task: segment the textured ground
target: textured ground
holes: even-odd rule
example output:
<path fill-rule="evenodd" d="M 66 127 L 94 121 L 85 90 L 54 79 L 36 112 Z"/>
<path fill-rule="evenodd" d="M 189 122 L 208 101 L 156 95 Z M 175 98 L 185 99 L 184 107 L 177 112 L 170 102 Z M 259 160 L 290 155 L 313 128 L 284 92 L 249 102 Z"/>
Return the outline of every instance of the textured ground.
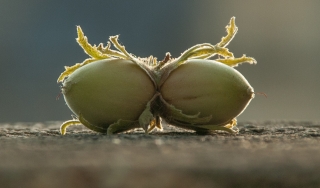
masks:
<path fill-rule="evenodd" d="M 95 133 L 81 126 L 68 128 L 66 136 L 61 136 L 58 131 L 61 122 L 29 123 L 0 124 L 0 185 L 5 188 L 14 187 L 36 188 L 44 187 L 48 188 L 60 186 L 65 187 L 171 187 L 320 187 L 320 122 L 297 122 L 291 121 L 271 122 L 239 122 L 240 133 L 236 136 L 223 133 L 208 135 L 199 135 L 166 125 L 164 132 L 156 132 L 146 135 L 140 130 L 133 132 L 110 136 Z"/>

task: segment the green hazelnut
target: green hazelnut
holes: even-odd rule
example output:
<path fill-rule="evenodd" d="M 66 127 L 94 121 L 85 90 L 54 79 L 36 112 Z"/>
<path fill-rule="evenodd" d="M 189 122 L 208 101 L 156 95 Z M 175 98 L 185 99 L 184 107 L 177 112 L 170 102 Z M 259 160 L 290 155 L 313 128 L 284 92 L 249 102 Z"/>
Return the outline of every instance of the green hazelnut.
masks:
<path fill-rule="evenodd" d="M 144 110 L 149 100 L 152 98 L 155 93 L 155 88 L 154 84 L 148 75 L 137 65 L 130 60 L 116 59 L 112 59 L 110 60 L 100 60 L 81 67 L 76 70 L 63 81 L 62 91 L 67 105 L 79 118 L 79 115 L 93 126 L 107 129 L 112 124 L 120 120 L 125 120 L 136 121 Z"/>
<path fill-rule="evenodd" d="M 204 124 L 215 125 L 225 125 L 241 114 L 254 96 L 253 89 L 243 75 L 233 68 L 217 61 L 207 60 L 192 59 L 187 61 L 171 72 L 169 76 L 161 86 L 161 90 L 162 98 L 169 104 L 182 111 L 183 114 L 192 115 L 199 113 L 199 117 L 212 117 Z M 164 111 L 163 118 L 174 124 L 176 116 L 172 114 Z M 195 125 L 201 125 L 204 123 L 199 123 Z"/>

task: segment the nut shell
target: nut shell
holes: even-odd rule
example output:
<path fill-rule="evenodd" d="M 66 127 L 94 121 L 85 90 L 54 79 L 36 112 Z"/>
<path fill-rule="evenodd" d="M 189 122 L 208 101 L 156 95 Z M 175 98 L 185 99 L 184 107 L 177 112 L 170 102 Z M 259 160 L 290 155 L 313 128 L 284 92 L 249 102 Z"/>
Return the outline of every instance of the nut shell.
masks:
<path fill-rule="evenodd" d="M 241 73 L 231 67 L 213 60 L 202 60 L 195 59 L 187 61 L 171 72 L 171 73 L 161 87 L 161 93 L 163 98 L 167 103 L 172 105 L 177 109 L 182 110 L 182 114 L 193 115 L 200 112 L 200 117 L 213 116 L 207 124 L 218 125 L 228 123 L 234 118 L 241 114 L 254 96 L 253 89 Z M 165 118 L 176 119 L 170 114 L 162 113 Z"/>
<path fill-rule="evenodd" d="M 116 59 L 110 60 L 101 60 L 91 63 L 79 68 L 66 78 L 63 83 L 63 92 L 65 100 L 68 106 L 77 116 L 81 116 L 90 123 L 95 126 L 106 128 L 120 119 L 125 120 L 130 120 L 134 121 L 138 119 L 140 115 L 146 107 L 146 105 L 155 93 L 155 85 L 144 70 L 130 60 Z"/>

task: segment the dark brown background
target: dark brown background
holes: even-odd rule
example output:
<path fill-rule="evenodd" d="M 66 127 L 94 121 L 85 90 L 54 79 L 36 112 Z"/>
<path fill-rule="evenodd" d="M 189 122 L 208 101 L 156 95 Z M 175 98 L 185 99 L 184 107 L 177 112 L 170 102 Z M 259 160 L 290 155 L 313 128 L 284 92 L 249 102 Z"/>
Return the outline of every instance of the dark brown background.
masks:
<path fill-rule="evenodd" d="M 239 119 L 244 120 L 319 120 L 320 102 L 319 97 L 320 87 L 319 83 L 320 15 L 319 9 L 320 1 L 313 0 L 307 1 L 296 0 L 284 1 L 259 1 L 255 0 L 229 1 L 217 1 L 209 0 L 191 1 L 181 0 L 173 1 L 169 0 L 155 1 L 142 0 L 128 1 L 90 1 L 80 0 L 76 1 L 54 0 L 16 0 L 12 1 L 1 1 L 0 6 L 0 102 L 0 122 L 6 122 L 27 121 L 36 122 L 56 120 L 60 121 L 69 119 L 71 113 L 62 99 L 55 101 L 59 91 L 56 81 L 66 64 L 70 66 L 82 61 L 87 57 L 75 41 L 76 35 L 76 25 L 80 25 L 92 43 L 106 42 L 110 35 L 120 34 L 120 40 L 126 47 L 128 51 L 142 57 L 153 55 L 162 60 L 166 52 L 171 52 L 175 58 L 186 49 L 196 44 L 207 42 L 215 44 L 225 35 L 225 27 L 232 16 L 236 16 L 236 23 L 239 28 L 239 32 L 229 46 L 231 51 L 237 56 L 245 54 L 256 58 L 258 62 L 256 66 L 242 65 L 237 68 L 248 80 L 256 91 L 267 93 L 268 99 L 258 95 Z"/>

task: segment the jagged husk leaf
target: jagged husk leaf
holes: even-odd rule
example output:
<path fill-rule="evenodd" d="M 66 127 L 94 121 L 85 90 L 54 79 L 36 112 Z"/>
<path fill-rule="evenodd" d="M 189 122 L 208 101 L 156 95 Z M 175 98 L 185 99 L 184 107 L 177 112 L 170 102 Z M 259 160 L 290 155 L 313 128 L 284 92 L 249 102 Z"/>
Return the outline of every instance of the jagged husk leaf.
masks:
<path fill-rule="evenodd" d="M 146 131 L 148 133 L 155 129 L 156 128 L 159 130 L 163 130 L 161 121 L 163 120 L 159 117 L 161 116 L 155 116 L 155 117 L 150 123 L 149 129 Z"/>
<path fill-rule="evenodd" d="M 103 133 L 107 133 L 107 129 L 106 129 L 102 127 L 98 127 L 91 124 L 86 120 L 84 118 L 80 113 L 79 117 L 77 117 L 78 119 L 69 120 L 64 122 L 60 127 L 60 131 L 61 135 L 65 135 L 66 133 L 66 131 L 67 127 L 75 125 L 83 125 L 92 130 L 98 132 Z"/>
<path fill-rule="evenodd" d="M 160 100 L 164 107 L 163 113 L 161 117 L 163 117 L 167 123 L 169 123 L 172 125 L 187 129 L 194 130 L 198 132 L 216 131 L 219 130 L 228 132 L 233 134 L 238 133 L 238 131 L 236 127 L 237 122 L 235 118 L 230 121 L 226 123 L 215 125 L 206 124 L 211 120 L 212 116 L 200 117 L 200 112 L 196 114 L 192 115 L 187 115 L 183 113 L 183 112 L 172 105 L 168 103 L 160 96 Z"/>
<path fill-rule="evenodd" d="M 155 117 L 151 110 L 152 109 L 151 106 L 152 104 L 159 95 L 159 93 L 156 93 L 153 97 L 147 104 L 145 109 L 139 117 L 139 122 L 140 126 L 144 129 L 146 133 L 149 132 L 157 126 L 160 126 L 161 128 L 161 125 L 157 125 Z M 149 127 L 149 124 L 151 129 L 147 128 Z"/>
<path fill-rule="evenodd" d="M 80 114 L 78 118 L 79 119 L 69 120 L 63 123 L 60 127 L 60 131 L 61 135 L 65 135 L 67 127 L 75 125 L 83 125 L 91 130 L 101 133 L 106 133 L 109 135 L 116 134 L 114 133 L 124 132 L 135 128 L 139 128 L 140 126 L 138 121 L 121 120 L 121 119 L 114 123 L 108 126 L 108 125 L 97 126 L 93 125 L 90 123 Z"/>
<path fill-rule="evenodd" d="M 105 59 L 119 58 L 120 59 L 132 59 L 133 55 L 129 54 L 125 49 L 125 47 L 119 44 L 118 39 L 118 35 L 114 36 L 112 36 L 109 38 L 112 43 L 119 51 L 114 50 L 110 49 L 111 44 L 108 42 L 106 47 L 105 48 L 101 42 L 98 46 L 94 45 L 93 46 L 89 43 L 87 38 L 84 34 L 80 26 L 77 26 L 77 30 L 78 38 L 76 38 L 76 40 L 81 47 L 83 48 L 84 52 L 90 56 L 91 57 L 87 59 L 82 62 L 83 63 L 78 63 L 73 66 L 69 67 L 70 66 L 65 66 L 66 70 L 62 73 L 61 74 L 58 79 L 57 82 L 63 82 L 63 81 L 67 76 L 71 74 L 77 69 L 89 63 L 96 62 L 94 61 Z"/>
<path fill-rule="evenodd" d="M 242 63 L 256 64 L 257 63 L 255 59 L 251 57 L 246 57 L 246 55 L 241 56 L 243 57 L 237 58 L 232 58 L 220 59 L 216 59 L 216 61 L 217 61 L 230 66 L 233 67 L 235 67 Z"/>
<path fill-rule="evenodd" d="M 112 124 L 108 127 L 107 134 L 110 135 L 131 130 L 136 128 L 140 128 L 139 122 L 137 121 L 121 120 L 121 119 L 116 122 Z"/>
<path fill-rule="evenodd" d="M 230 20 L 229 25 L 226 26 L 227 36 L 223 37 L 222 37 L 221 41 L 217 44 L 218 46 L 223 47 L 227 46 L 232 40 L 236 34 L 238 30 L 238 28 L 235 24 L 235 17 L 232 17 Z"/>
<path fill-rule="evenodd" d="M 217 46 L 214 46 L 210 44 L 205 43 L 203 44 L 196 45 L 190 48 L 181 54 L 181 56 L 174 60 L 169 62 L 170 63 L 165 64 L 160 68 L 158 76 L 158 79 L 155 80 L 159 87 L 162 85 L 169 76 L 173 70 L 174 70 L 183 64 L 189 59 L 206 59 L 216 54 L 218 54 L 222 56 L 227 58 L 228 57 L 233 58 L 233 53 L 229 52 L 230 51 L 226 48 Z"/>
<path fill-rule="evenodd" d="M 105 128 L 102 126 L 97 126 L 93 125 L 86 120 L 82 115 L 81 112 L 78 118 L 81 123 L 88 128 L 94 131 L 102 133 L 107 133 L 107 128 Z"/>
<path fill-rule="evenodd" d="M 67 127 L 77 125 L 82 125 L 80 121 L 75 119 L 71 120 L 70 120 L 63 122 L 61 126 L 60 127 L 60 133 L 61 135 L 65 135 L 66 133 L 66 131 Z"/>
<path fill-rule="evenodd" d="M 140 128 L 141 127 L 138 120 L 137 121 L 123 120 L 121 119 L 114 123 L 108 126 L 109 125 L 101 125 L 101 127 L 93 125 L 86 120 L 81 116 L 78 117 L 79 120 L 69 120 L 64 122 L 60 127 L 60 131 L 61 135 L 65 135 L 67 127 L 75 125 L 83 125 L 88 128 L 94 131 L 101 133 L 106 133 L 109 135 L 111 135 L 117 133 L 128 131 L 136 128 Z"/>
<path fill-rule="evenodd" d="M 57 82 L 62 82 L 65 78 L 71 74 L 76 70 L 81 67 L 85 65 L 93 62 L 97 60 L 96 59 L 90 58 L 89 58 L 85 60 L 81 63 L 77 63 L 74 65 L 70 67 L 71 66 L 65 66 L 65 71 L 61 73 L 59 77 L 58 78 Z"/>
<path fill-rule="evenodd" d="M 230 122 L 222 124 L 216 125 L 198 125 L 195 127 L 203 128 L 207 130 L 213 131 L 222 130 L 220 131 L 225 131 L 230 133 L 235 134 L 239 132 L 239 130 L 236 126 L 237 123 L 236 118 L 235 118 L 230 121 Z"/>
<path fill-rule="evenodd" d="M 182 128 L 196 131 L 198 133 L 203 134 L 207 134 L 211 132 L 220 131 L 224 131 L 232 134 L 236 134 L 240 131 L 239 130 L 236 126 L 237 125 L 232 123 L 236 122 L 236 120 L 235 118 L 228 123 L 216 125 L 207 125 L 191 124 L 184 122 L 180 122 L 173 119 L 165 119 L 166 122 L 174 126 L 180 127 Z"/>
<path fill-rule="evenodd" d="M 91 57 L 98 60 L 102 59 L 106 59 L 111 57 L 110 56 L 99 51 L 97 46 L 96 45 L 92 46 L 88 41 L 87 37 L 84 34 L 80 26 L 77 26 L 77 30 L 78 38 L 76 40 L 81 47 L 83 48 L 84 52 L 90 56 Z"/>
<path fill-rule="evenodd" d="M 198 117 L 200 116 L 200 112 L 196 114 L 192 115 L 188 115 L 183 113 L 182 111 L 178 109 L 174 106 L 168 103 L 164 100 L 162 96 L 160 96 L 160 100 L 162 104 L 163 109 L 161 116 L 162 117 L 168 122 L 173 122 L 171 121 L 186 123 L 193 125 L 194 124 L 204 124 L 210 121 L 212 117 L 213 116 L 202 117 Z"/>

